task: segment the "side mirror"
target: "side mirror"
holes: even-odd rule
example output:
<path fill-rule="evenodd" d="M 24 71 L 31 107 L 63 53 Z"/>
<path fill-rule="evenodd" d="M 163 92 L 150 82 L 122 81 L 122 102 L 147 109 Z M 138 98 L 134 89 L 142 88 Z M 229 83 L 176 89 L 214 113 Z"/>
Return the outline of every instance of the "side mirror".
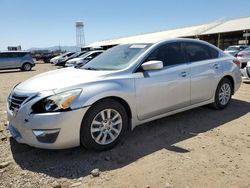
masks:
<path fill-rule="evenodd" d="M 159 70 L 163 68 L 163 62 L 161 61 L 156 60 L 153 60 L 145 62 L 141 65 L 141 67 L 144 71 L 145 70 Z"/>
<path fill-rule="evenodd" d="M 86 60 L 90 60 L 94 57 L 91 56 L 89 56 L 84 59 Z"/>

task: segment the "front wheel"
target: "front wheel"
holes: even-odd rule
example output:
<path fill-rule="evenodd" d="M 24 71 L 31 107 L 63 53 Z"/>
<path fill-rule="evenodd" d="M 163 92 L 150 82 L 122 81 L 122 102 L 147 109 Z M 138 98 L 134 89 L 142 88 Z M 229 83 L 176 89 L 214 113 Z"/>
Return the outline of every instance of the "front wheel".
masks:
<path fill-rule="evenodd" d="M 89 109 L 84 118 L 82 122 L 80 136 L 82 145 L 89 149 L 96 150 L 100 151 L 109 149 L 113 147 L 120 142 L 121 139 L 124 135 L 127 129 L 128 123 L 128 117 L 126 111 L 122 105 L 118 102 L 114 100 L 110 99 L 105 99 L 95 104 Z"/>
<path fill-rule="evenodd" d="M 213 104 L 212 104 L 214 108 L 219 109 L 223 109 L 230 103 L 232 94 L 232 84 L 229 79 L 225 78 L 223 78 L 219 83 L 216 90 L 215 96 L 215 100 Z"/>

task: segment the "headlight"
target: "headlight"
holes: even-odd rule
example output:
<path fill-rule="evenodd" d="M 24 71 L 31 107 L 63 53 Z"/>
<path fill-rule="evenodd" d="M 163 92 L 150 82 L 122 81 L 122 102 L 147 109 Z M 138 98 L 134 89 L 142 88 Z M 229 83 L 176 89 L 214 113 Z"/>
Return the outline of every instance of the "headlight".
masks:
<path fill-rule="evenodd" d="M 72 109 L 71 105 L 75 99 L 79 96 L 82 90 L 80 89 L 75 89 L 77 90 L 73 90 L 57 94 L 46 98 L 39 101 L 35 104 L 32 107 L 33 113 L 41 113 L 52 112 L 56 112 L 67 111 Z"/>
<path fill-rule="evenodd" d="M 82 60 L 80 60 L 76 62 L 77 64 L 85 62 Z"/>

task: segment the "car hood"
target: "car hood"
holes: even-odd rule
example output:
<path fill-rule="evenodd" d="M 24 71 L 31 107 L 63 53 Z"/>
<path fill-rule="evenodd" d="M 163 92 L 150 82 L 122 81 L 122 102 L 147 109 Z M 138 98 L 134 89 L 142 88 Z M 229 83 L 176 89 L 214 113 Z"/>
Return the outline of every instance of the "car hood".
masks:
<path fill-rule="evenodd" d="M 235 50 L 226 50 L 223 52 L 228 53 L 235 53 L 239 51 Z"/>
<path fill-rule="evenodd" d="M 113 72 L 114 71 L 101 71 L 87 70 L 72 68 L 65 68 L 61 69 L 47 72 L 33 77 L 19 84 L 16 88 L 16 89 L 24 91 L 37 92 L 53 90 L 66 88 L 72 86 L 91 82 L 99 80 Z"/>
<path fill-rule="evenodd" d="M 61 59 L 61 56 L 57 56 L 53 58 L 52 57 L 51 61 L 58 60 L 60 57 Z"/>
<path fill-rule="evenodd" d="M 67 61 L 69 63 L 77 61 L 82 60 L 82 58 L 74 58 Z"/>

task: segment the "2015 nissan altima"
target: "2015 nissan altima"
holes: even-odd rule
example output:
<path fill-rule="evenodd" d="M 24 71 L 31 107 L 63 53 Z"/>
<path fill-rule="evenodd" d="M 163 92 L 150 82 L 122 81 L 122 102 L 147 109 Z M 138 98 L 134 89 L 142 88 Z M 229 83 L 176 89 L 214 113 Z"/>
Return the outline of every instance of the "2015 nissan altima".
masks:
<path fill-rule="evenodd" d="M 52 71 L 38 75 L 19 84 L 13 88 L 7 100 L 8 128 L 13 136 L 18 142 L 41 148 L 54 149 L 61 149 L 83 145 L 87 148 L 95 150 L 106 150 L 117 144 L 128 130 L 133 130 L 137 125 L 179 112 L 204 105 L 211 104 L 217 109 L 224 109 L 230 102 L 231 96 L 237 91 L 241 83 L 241 74 L 237 65 L 238 61 L 212 45 L 202 41 L 193 39 L 170 39 L 154 43 L 140 43 L 119 45 L 110 49 L 80 68 L 69 68 Z"/>

